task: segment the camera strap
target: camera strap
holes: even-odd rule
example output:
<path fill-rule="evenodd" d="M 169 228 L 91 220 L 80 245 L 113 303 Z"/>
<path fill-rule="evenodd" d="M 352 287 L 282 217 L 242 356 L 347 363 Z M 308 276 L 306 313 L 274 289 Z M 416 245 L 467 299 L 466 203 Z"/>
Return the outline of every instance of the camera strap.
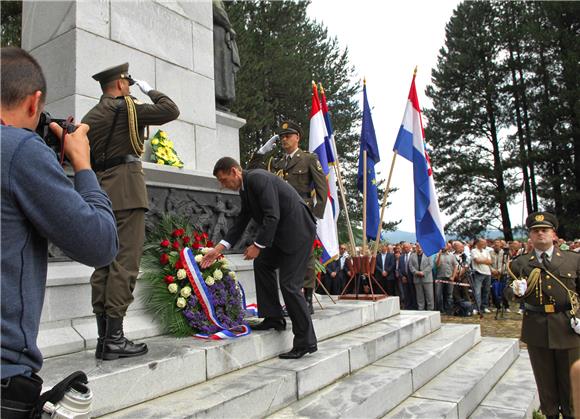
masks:
<path fill-rule="evenodd" d="M 55 404 L 62 400 L 67 390 L 72 387 L 77 389 L 79 386 L 84 387 L 88 384 L 88 379 L 86 375 L 83 371 L 76 371 L 58 383 L 50 390 L 41 395 L 36 409 L 34 413 L 33 417 L 40 418 L 42 414 L 44 405 L 48 402 Z"/>

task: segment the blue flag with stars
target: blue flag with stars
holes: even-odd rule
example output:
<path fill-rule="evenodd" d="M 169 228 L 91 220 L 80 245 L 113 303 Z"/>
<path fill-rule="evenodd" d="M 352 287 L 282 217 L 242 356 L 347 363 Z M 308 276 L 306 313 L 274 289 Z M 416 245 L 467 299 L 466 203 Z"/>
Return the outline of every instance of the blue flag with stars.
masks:
<path fill-rule="evenodd" d="M 363 184 L 364 180 L 363 175 L 364 166 L 363 157 L 363 150 L 367 150 L 367 161 L 366 165 L 367 171 L 367 183 L 366 214 L 367 221 L 366 228 L 366 235 L 369 240 L 375 240 L 379 225 L 379 207 L 377 183 L 375 173 L 375 166 L 380 160 L 379 152 L 370 108 L 367 97 L 366 84 L 363 87 L 363 110 L 362 125 L 357 184 L 358 190 L 363 193 Z"/>

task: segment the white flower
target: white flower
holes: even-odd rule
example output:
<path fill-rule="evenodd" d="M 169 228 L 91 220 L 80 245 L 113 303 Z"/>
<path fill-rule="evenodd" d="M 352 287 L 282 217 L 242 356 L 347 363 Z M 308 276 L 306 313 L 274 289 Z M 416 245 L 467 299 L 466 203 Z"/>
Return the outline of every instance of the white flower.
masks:
<path fill-rule="evenodd" d="M 214 285 L 215 281 L 213 277 L 212 276 L 208 276 L 205 280 L 205 283 L 209 286 L 210 286 Z"/>
<path fill-rule="evenodd" d="M 222 267 L 223 269 L 227 269 L 229 266 L 229 261 L 225 258 L 223 258 L 221 262 L 222 262 L 221 268 Z"/>
<path fill-rule="evenodd" d="M 208 253 L 211 249 L 212 248 L 204 247 L 201 249 L 201 253 L 204 255 Z"/>
<path fill-rule="evenodd" d="M 216 269 L 213 274 L 213 276 L 215 279 L 216 280 L 221 280 L 223 278 L 223 274 L 221 270 L 217 269 Z"/>
<path fill-rule="evenodd" d="M 186 286 L 187 287 L 182 288 L 181 292 L 180 293 L 182 297 L 187 298 L 190 296 L 192 291 L 191 288 Z"/>
<path fill-rule="evenodd" d="M 185 298 L 179 297 L 176 303 L 177 307 L 182 308 L 184 308 L 187 304 Z"/>
<path fill-rule="evenodd" d="M 195 256 L 195 259 L 196 263 L 199 263 L 197 264 L 201 263 L 202 259 L 203 259 L 203 255 L 199 254 Z"/>
<path fill-rule="evenodd" d="M 236 272 L 234 271 L 230 271 L 228 275 L 234 280 L 238 279 L 237 278 Z"/>
<path fill-rule="evenodd" d="M 177 278 L 181 280 L 182 279 L 186 278 L 187 274 L 185 269 L 179 269 L 177 272 Z"/>
<path fill-rule="evenodd" d="M 178 290 L 178 285 L 174 283 L 172 283 L 168 285 L 168 291 L 173 294 L 177 292 Z"/>

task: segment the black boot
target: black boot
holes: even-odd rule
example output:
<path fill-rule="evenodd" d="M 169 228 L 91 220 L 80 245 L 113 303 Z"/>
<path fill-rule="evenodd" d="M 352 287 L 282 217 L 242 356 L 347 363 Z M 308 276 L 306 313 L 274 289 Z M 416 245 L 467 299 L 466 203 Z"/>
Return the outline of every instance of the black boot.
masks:
<path fill-rule="evenodd" d="M 314 314 L 313 301 L 313 289 L 311 288 L 304 288 L 304 296 L 306 300 L 309 312 L 312 316 Z"/>
<path fill-rule="evenodd" d="M 106 334 L 103 345 L 102 359 L 107 360 L 117 359 L 121 357 L 131 357 L 143 355 L 147 353 L 148 349 L 146 343 L 140 343 L 136 344 L 124 337 L 123 328 L 123 318 L 115 318 L 107 317 L 106 320 L 107 327 Z"/>
<path fill-rule="evenodd" d="M 103 344 L 106 333 L 106 317 L 104 313 L 95 314 L 96 316 L 98 335 L 97 344 L 95 354 L 96 359 L 102 359 Z"/>

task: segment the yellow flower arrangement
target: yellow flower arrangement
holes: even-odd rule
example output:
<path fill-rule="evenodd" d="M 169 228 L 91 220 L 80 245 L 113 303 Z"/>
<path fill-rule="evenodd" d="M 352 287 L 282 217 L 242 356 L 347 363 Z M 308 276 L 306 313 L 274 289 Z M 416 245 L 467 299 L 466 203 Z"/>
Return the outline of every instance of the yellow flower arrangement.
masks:
<path fill-rule="evenodd" d="M 168 137 L 166 132 L 159 129 L 151 140 L 151 147 L 152 151 L 151 156 L 151 161 L 161 165 L 168 165 L 174 167 L 181 168 L 183 167 L 183 163 L 174 149 L 174 144 Z"/>

